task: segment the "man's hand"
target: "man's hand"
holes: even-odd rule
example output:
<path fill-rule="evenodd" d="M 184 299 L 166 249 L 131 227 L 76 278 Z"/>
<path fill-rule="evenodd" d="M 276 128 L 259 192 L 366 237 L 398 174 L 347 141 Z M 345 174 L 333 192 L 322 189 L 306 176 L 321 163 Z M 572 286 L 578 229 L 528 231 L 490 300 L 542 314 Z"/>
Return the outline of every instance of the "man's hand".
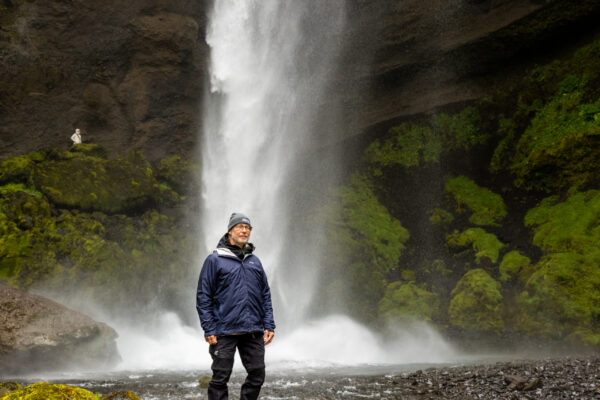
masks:
<path fill-rule="evenodd" d="M 267 330 L 265 330 L 264 335 L 264 344 L 267 345 L 271 342 L 274 336 L 274 332 Z"/>
<path fill-rule="evenodd" d="M 210 345 L 214 345 L 217 344 L 217 336 L 215 335 L 210 335 L 212 336 L 207 336 L 205 337 L 205 341 L 209 343 Z"/>

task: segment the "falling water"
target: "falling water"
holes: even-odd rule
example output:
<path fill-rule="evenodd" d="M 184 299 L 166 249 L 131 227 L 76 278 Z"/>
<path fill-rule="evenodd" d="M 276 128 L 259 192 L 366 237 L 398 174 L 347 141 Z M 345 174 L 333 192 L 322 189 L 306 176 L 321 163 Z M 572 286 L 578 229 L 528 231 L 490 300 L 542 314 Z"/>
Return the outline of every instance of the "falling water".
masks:
<path fill-rule="evenodd" d="M 286 189 L 299 159 L 313 148 L 318 116 L 328 78 L 333 70 L 340 35 L 344 26 L 344 1 L 216 0 L 211 14 L 206 40 L 210 47 L 210 89 L 203 133 L 203 191 L 204 211 L 202 219 L 206 250 L 212 249 L 225 230 L 230 212 L 239 211 L 249 215 L 255 228 L 252 236 L 279 301 L 279 315 L 301 317 L 312 287 L 308 269 L 301 282 L 290 283 L 277 278 L 281 268 L 295 268 L 299 260 L 291 260 L 285 250 L 290 241 L 287 235 L 293 224 L 289 219 L 291 199 Z"/>
<path fill-rule="evenodd" d="M 319 131 L 319 122 L 329 80 L 334 70 L 345 22 L 345 1 L 216 0 L 209 21 L 207 40 L 211 50 L 210 63 L 210 94 L 206 103 L 203 134 L 203 192 L 204 210 L 202 220 L 206 251 L 213 248 L 225 229 L 230 212 L 244 212 L 251 217 L 254 227 L 252 240 L 257 246 L 257 255 L 263 260 L 274 294 L 274 305 L 279 335 L 269 354 L 272 360 L 326 363 L 348 363 L 441 361 L 449 351 L 436 334 L 426 328 L 420 330 L 420 339 L 390 342 L 384 351 L 379 344 L 380 340 L 366 328 L 343 316 L 334 316 L 311 322 L 306 312 L 315 284 L 314 271 L 318 270 L 317 248 L 308 248 L 290 258 L 290 233 L 298 224 L 287 217 L 294 214 L 294 200 L 290 197 L 289 184 L 303 155 L 315 149 L 326 132 Z M 285 269 L 299 271 L 292 279 L 283 279 Z M 315 186 L 319 186 L 322 174 L 311 177 Z"/>

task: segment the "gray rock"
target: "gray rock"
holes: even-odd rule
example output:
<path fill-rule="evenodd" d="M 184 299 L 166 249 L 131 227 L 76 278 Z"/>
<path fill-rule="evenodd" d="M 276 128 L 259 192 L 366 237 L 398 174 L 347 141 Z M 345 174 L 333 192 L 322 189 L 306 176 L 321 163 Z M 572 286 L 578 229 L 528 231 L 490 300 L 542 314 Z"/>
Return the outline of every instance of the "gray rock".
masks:
<path fill-rule="evenodd" d="M 0 371 L 9 374 L 16 374 L 44 370 L 54 371 L 75 368 L 100 369 L 114 364 L 120 360 L 115 341 L 117 334 L 112 328 L 103 323 L 97 322 L 85 315 L 67 308 L 53 301 L 0 284 Z"/>

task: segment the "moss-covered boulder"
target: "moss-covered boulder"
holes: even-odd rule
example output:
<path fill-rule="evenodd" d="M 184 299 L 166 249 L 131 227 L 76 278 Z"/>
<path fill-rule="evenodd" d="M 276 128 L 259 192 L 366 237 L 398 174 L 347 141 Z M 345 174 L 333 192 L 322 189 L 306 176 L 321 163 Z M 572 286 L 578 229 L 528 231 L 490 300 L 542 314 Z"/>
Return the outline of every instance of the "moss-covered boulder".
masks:
<path fill-rule="evenodd" d="M 484 257 L 488 259 L 493 263 L 496 263 L 498 259 L 500 251 L 504 246 L 504 245 L 494 234 L 486 232 L 483 228 L 470 228 L 462 232 L 455 231 L 447 236 L 447 242 L 450 247 L 461 248 L 471 246 L 475 252 L 476 261 L 479 265 Z"/>
<path fill-rule="evenodd" d="M 468 220 L 475 225 L 488 225 L 499 226 L 498 222 L 502 220 L 507 214 L 506 206 L 501 196 L 485 188 L 478 185 L 470 179 L 464 176 L 462 176 L 446 181 L 445 188 L 446 192 L 452 195 L 456 203 L 458 212 L 464 211 L 464 205 L 473 213 Z"/>
<path fill-rule="evenodd" d="M 380 318 L 389 321 L 410 321 L 415 320 L 430 321 L 440 315 L 440 299 L 438 294 L 426 290 L 420 287 L 414 282 L 393 282 L 387 286 L 384 297 L 379 303 L 378 313 Z"/>
<path fill-rule="evenodd" d="M 474 332 L 491 332 L 498 333 L 502 331 L 504 327 L 503 314 L 504 309 L 503 300 L 500 283 L 495 280 L 486 272 L 482 269 L 474 269 L 466 273 L 457 284 L 451 293 L 452 297 L 449 308 L 449 320 L 452 325 L 459 328 Z"/>
<path fill-rule="evenodd" d="M 37 188 L 41 191 L 55 204 L 62 207 L 101 211 L 107 213 L 120 213 L 142 208 L 152 202 L 153 198 L 158 195 L 158 186 L 149 163 L 145 159 L 140 153 L 135 152 L 112 160 L 106 160 L 74 153 L 73 157 L 69 159 L 47 160 L 36 165 L 35 176 L 34 180 Z"/>
<path fill-rule="evenodd" d="M 503 257 L 499 267 L 500 277 L 500 282 L 505 282 L 514 277 L 518 275 L 518 273 L 528 266 L 530 265 L 531 261 L 529 257 L 523 255 L 518 251 L 514 250 L 505 254 Z"/>
<path fill-rule="evenodd" d="M 0 396 L 0 400 L 21 400 L 25 399 L 30 400 L 99 400 L 100 396 L 84 389 L 68 385 L 44 382 L 38 382 L 5 394 Z"/>

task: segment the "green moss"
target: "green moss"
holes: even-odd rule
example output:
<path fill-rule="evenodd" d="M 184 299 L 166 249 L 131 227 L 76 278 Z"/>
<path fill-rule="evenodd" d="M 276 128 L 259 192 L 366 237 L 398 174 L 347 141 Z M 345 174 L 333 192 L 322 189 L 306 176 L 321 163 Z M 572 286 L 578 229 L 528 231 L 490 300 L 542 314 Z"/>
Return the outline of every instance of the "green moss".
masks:
<path fill-rule="evenodd" d="M 189 190 L 198 190 L 197 183 L 200 182 L 200 167 L 198 164 L 182 159 L 178 154 L 161 160 L 158 164 L 156 170 L 157 179 L 165 182 L 170 188 L 172 187 L 177 193 L 182 194 Z"/>
<path fill-rule="evenodd" d="M 325 291 L 342 298 L 352 315 L 366 319 L 373 319 L 377 312 L 377 304 L 383 293 L 387 284 L 387 273 L 398 265 L 399 258 L 405 248 L 404 243 L 408 240 L 409 234 L 399 221 L 390 215 L 388 211 L 379 201 L 373 190 L 372 184 L 364 175 L 354 174 L 349 183 L 338 190 L 328 203 L 321 217 L 327 221 L 327 253 L 325 257 L 324 280 L 328 287 Z M 340 285 L 340 280 L 345 281 L 344 285 Z M 355 293 L 362 293 L 357 297 Z"/>
<path fill-rule="evenodd" d="M 433 224 L 438 225 L 451 223 L 454 219 L 454 216 L 450 213 L 445 210 L 438 208 L 434 208 L 430 213 L 429 221 Z"/>
<path fill-rule="evenodd" d="M 67 385 L 43 382 L 35 383 L 20 389 L 5 394 L 0 397 L 3 400 L 99 400 L 100 396 L 81 388 Z"/>
<path fill-rule="evenodd" d="M 438 162 L 442 149 L 442 143 L 439 137 L 428 127 L 415 124 L 405 123 L 390 130 L 391 138 L 383 141 L 379 140 L 374 141 L 366 150 L 365 155 L 367 161 L 376 166 L 387 166 L 397 164 L 406 167 L 411 167 L 420 165 L 423 163 Z"/>
<path fill-rule="evenodd" d="M 41 192 L 33 189 L 27 188 L 24 184 L 20 183 L 10 183 L 0 187 L 0 195 L 6 196 L 7 194 L 19 191 L 36 197 L 41 198 L 42 196 Z"/>
<path fill-rule="evenodd" d="M 504 327 L 504 323 L 502 318 L 503 312 L 503 297 L 500 291 L 500 284 L 491 277 L 482 269 L 474 269 L 466 273 L 457 284 L 451 293 L 452 298 L 450 303 L 449 312 L 449 316 L 450 322 L 453 326 L 472 331 L 481 332 L 492 332 L 499 333 Z"/>
<path fill-rule="evenodd" d="M 584 253 L 591 249 L 597 249 L 600 245 L 600 227 L 598 223 L 600 216 L 600 191 L 592 190 L 584 192 L 574 193 L 563 202 L 559 202 L 557 196 L 552 196 L 545 199 L 539 205 L 528 212 L 525 217 L 525 225 L 534 228 L 533 243 L 547 252 L 557 252 L 574 251 Z"/>
<path fill-rule="evenodd" d="M 600 250 L 596 249 L 585 254 L 570 252 L 555 253 L 544 256 L 536 266 L 536 270 L 527 281 L 525 289 L 519 296 L 518 301 L 521 310 L 517 327 L 528 334 L 539 335 L 547 338 L 562 339 L 576 332 L 588 331 L 590 338 L 600 334 L 600 270 L 598 266 L 600 262 Z"/>
<path fill-rule="evenodd" d="M 81 143 L 79 144 L 75 144 L 68 150 L 72 153 L 80 153 L 91 157 L 95 157 L 103 159 L 107 159 L 107 152 L 105 148 L 97 144 L 91 143 Z"/>
<path fill-rule="evenodd" d="M 368 146 L 365 152 L 365 160 L 374 166 L 376 175 L 381 173 L 379 168 L 394 165 L 398 165 L 408 168 L 430 163 L 438 163 L 441 155 L 444 151 L 459 149 L 469 149 L 474 145 L 483 143 L 487 141 L 488 135 L 482 133 L 480 129 L 481 119 L 477 109 L 473 107 L 466 107 L 459 113 L 452 115 L 443 113 L 433 116 L 429 124 L 405 123 L 391 129 L 388 134 L 389 138 L 376 140 Z"/>
<path fill-rule="evenodd" d="M 447 268 L 446 263 L 441 259 L 436 259 L 431 262 L 425 263 L 422 269 L 422 271 L 426 274 L 431 278 L 438 278 L 442 277 L 443 278 L 452 275 L 453 271 Z"/>
<path fill-rule="evenodd" d="M 548 190 L 575 185 L 580 186 L 597 179 L 600 175 L 600 165 L 596 162 L 600 156 L 600 150 L 597 145 L 597 138 L 600 134 L 600 125 L 597 120 L 599 101 L 593 104 L 582 104 L 583 92 L 581 91 L 559 93 L 546 104 L 534 117 L 516 145 L 516 154 L 509 169 L 517 176 L 515 183 L 519 188 Z"/>
<path fill-rule="evenodd" d="M 500 281 L 505 282 L 514 277 L 524 268 L 530 265 L 531 261 L 527 256 L 521 255 L 518 251 L 514 250 L 509 252 L 505 254 L 499 267 L 500 275 Z"/>
<path fill-rule="evenodd" d="M 504 247 L 504 244 L 493 234 L 487 232 L 481 228 L 469 228 L 461 233 L 455 231 L 447 236 L 447 242 L 450 247 L 465 247 L 471 245 L 475 252 L 476 261 L 479 265 L 483 257 L 488 258 L 491 262 L 496 263 L 498 259 L 500 250 Z"/>
<path fill-rule="evenodd" d="M 26 155 L 15 157 L 0 162 L 0 184 L 11 182 L 29 183 L 31 178 L 31 174 L 33 170 L 34 163 L 32 159 Z"/>
<path fill-rule="evenodd" d="M 406 269 L 405 269 L 401 271 L 401 278 L 402 280 L 410 282 L 411 281 L 416 281 L 416 276 L 415 271 Z"/>
<path fill-rule="evenodd" d="M 416 319 L 426 321 L 430 321 L 438 316 L 440 312 L 440 300 L 438 295 L 421 288 L 413 282 L 406 283 L 402 282 L 393 282 L 387 286 L 384 297 L 379 303 L 378 314 L 381 319 L 394 321 L 409 321 Z"/>
<path fill-rule="evenodd" d="M 431 122 L 433 129 L 442 139 L 445 146 L 449 149 L 462 149 L 467 150 L 478 144 L 483 144 L 491 137 L 480 129 L 481 117 L 478 111 L 475 107 L 470 106 L 465 108 L 459 113 L 453 115 L 449 115 L 444 113 L 438 114 L 433 117 Z"/>
<path fill-rule="evenodd" d="M 514 149 L 516 136 L 516 122 L 512 119 L 501 116 L 497 133 L 498 137 L 502 138 L 496 148 L 492 157 L 490 164 L 490 171 L 496 173 L 509 167 L 512 157 Z"/>
<path fill-rule="evenodd" d="M 452 195 L 457 205 L 457 212 L 463 211 L 463 206 L 468 207 L 472 212 L 469 221 L 477 225 L 489 225 L 498 226 L 498 222 L 508 214 L 502 197 L 486 188 L 478 186 L 475 182 L 464 176 L 461 176 L 456 178 L 446 181 L 445 188 L 446 192 Z"/>
<path fill-rule="evenodd" d="M 81 155 L 68 159 L 48 160 L 40 163 L 36 166 L 34 179 L 37 187 L 54 203 L 59 206 L 84 210 L 96 210 L 108 213 L 116 213 L 130 211 L 144 206 L 151 202 L 159 194 L 156 189 L 156 182 L 153 176 L 148 176 L 146 172 L 149 165 L 142 155 L 134 152 L 114 160 L 103 160 L 98 158 Z"/>

